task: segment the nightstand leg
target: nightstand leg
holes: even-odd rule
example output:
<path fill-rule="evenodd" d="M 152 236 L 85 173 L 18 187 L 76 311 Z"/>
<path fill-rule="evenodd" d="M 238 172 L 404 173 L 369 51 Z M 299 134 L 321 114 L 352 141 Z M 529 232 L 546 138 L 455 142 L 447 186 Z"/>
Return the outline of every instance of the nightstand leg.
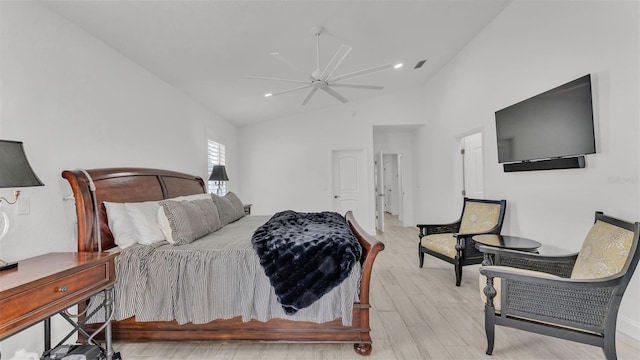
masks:
<path fill-rule="evenodd" d="M 52 349 L 51 348 L 51 321 L 50 317 L 47 317 L 44 321 L 44 351 L 47 352 Z"/>
<path fill-rule="evenodd" d="M 105 314 L 107 323 L 105 329 L 106 354 L 107 360 L 112 360 L 113 355 L 112 342 L 112 332 L 111 321 L 113 310 L 113 288 L 109 288 L 105 290 Z"/>

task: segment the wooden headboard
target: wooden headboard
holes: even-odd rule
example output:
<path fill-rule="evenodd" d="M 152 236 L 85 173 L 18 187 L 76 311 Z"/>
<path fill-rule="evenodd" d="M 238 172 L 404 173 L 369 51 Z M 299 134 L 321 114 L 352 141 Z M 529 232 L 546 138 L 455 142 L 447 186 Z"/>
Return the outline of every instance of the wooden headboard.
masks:
<path fill-rule="evenodd" d="M 78 252 L 87 252 L 98 251 L 97 233 L 94 231 L 96 227 L 96 216 L 98 216 L 98 226 L 100 230 L 101 248 L 104 251 L 116 246 L 111 232 L 108 226 L 104 201 L 111 202 L 130 202 L 157 201 L 178 196 L 205 193 L 206 189 L 205 183 L 201 177 L 167 170 L 140 168 L 104 168 L 106 169 L 76 170 L 66 170 L 61 174 L 70 184 L 75 201 L 77 220 Z M 98 210 L 97 215 L 94 209 L 94 194 Z M 95 190 L 92 196 L 91 185 L 92 181 L 95 186 Z"/>

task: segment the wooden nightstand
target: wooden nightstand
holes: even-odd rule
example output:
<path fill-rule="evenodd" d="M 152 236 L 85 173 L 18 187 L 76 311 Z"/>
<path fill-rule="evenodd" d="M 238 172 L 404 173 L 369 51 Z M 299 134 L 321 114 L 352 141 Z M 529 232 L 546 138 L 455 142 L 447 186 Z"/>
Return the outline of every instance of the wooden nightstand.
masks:
<path fill-rule="evenodd" d="M 252 204 L 243 204 L 244 208 L 244 211 L 245 215 L 250 215 L 251 213 L 251 208 Z"/>
<path fill-rule="evenodd" d="M 20 261 L 17 268 L 0 272 L 0 341 L 16 333 L 41 321 L 45 320 L 45 351 L 50 350 L 50 317 L 102 291 L 108 290 L 108 297 L 112 299 L 111 291 L 115 280 L 115 270 L 114 261 L 116 254 L 100 253 L 67 253 L 51 253 Z M 106 338 L 110 339 L 110 326 L 107 326 Z M 107 352 L 111 354 L 110 341 L 107 341 Z"/>

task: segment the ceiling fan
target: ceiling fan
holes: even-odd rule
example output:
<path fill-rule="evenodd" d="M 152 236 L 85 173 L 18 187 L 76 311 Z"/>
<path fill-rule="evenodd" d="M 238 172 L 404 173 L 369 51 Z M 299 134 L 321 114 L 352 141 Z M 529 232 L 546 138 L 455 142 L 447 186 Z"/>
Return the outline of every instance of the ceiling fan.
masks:
<path fill-rule="evenodd" d="M 333 87 L 339 87 L 378 90 L 384 89 L 382 86 L 341 83 L 340 81 L 392 68 L 400 68 L 403 64 L 387 64 L 373 67 L 353 72 L 335 76 L 333 74 L 352 49 L 349 45 L 341 45 L 327 65 L 321 71 L 320 64 L 320 51 L 319 38 L 324 29 L 322 26 L 315 26 L 311 29 L 316 39 L 316 69 L 309 75 L 307 80 L 298 80 L 252 76 L 245 76 L 245 78 L 300 83 L 305 85 L 274 93 L 265 94 L 265 97 L 270 97 L 305 89 L 311 88 L 301 105 L 306 105 L 319 88 L 343 103 L 349 100 L 334 90 Z M 296 71 L 300 71 L 296 66 L 278 52 L 275 52 L 270 54 L 279 61 L 284 63 Z"/>

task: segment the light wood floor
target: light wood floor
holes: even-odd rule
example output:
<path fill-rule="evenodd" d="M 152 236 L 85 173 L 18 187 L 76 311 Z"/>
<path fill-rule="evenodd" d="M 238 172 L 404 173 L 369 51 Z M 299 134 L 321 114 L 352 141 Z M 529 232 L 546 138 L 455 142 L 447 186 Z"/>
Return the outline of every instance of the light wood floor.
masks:
<path fill-rule="evenodd" d="M 393 216 L 387 216 L 385 232 L 377 236 L 386 244 L 386 249 L 378 255 L 374 269 L 371 288 L 371 323 L 373 343 L 373 352 L 368 358 L 385 360 L 402 359 L 483 359 L 490 360 L 513 359 L 604 359 L 604 354 L 599 348 L 512 329 L 497 327 L 494 353 L 491 357 L 484 354 L 486 343 L 484 332 L 483 310 L 479 298 L 477 266 L 464 267 L 462 287 L 455 287 L 453 266 L 426 255 L 424 268 L 418 268 L 417 249 L 417 228 L 404 228 Z M 115 350 L 120 352 L 124 360 L 163 359 L 252 359 L 302 359 L 363 360 L 367 358 L 357 355 L 350 344 L 244 344 L 188 343 L 176 343 L 114 344 Z M 640 359 L 640 342 L 618 332 L 617 337 L 618 359 Z"/>

